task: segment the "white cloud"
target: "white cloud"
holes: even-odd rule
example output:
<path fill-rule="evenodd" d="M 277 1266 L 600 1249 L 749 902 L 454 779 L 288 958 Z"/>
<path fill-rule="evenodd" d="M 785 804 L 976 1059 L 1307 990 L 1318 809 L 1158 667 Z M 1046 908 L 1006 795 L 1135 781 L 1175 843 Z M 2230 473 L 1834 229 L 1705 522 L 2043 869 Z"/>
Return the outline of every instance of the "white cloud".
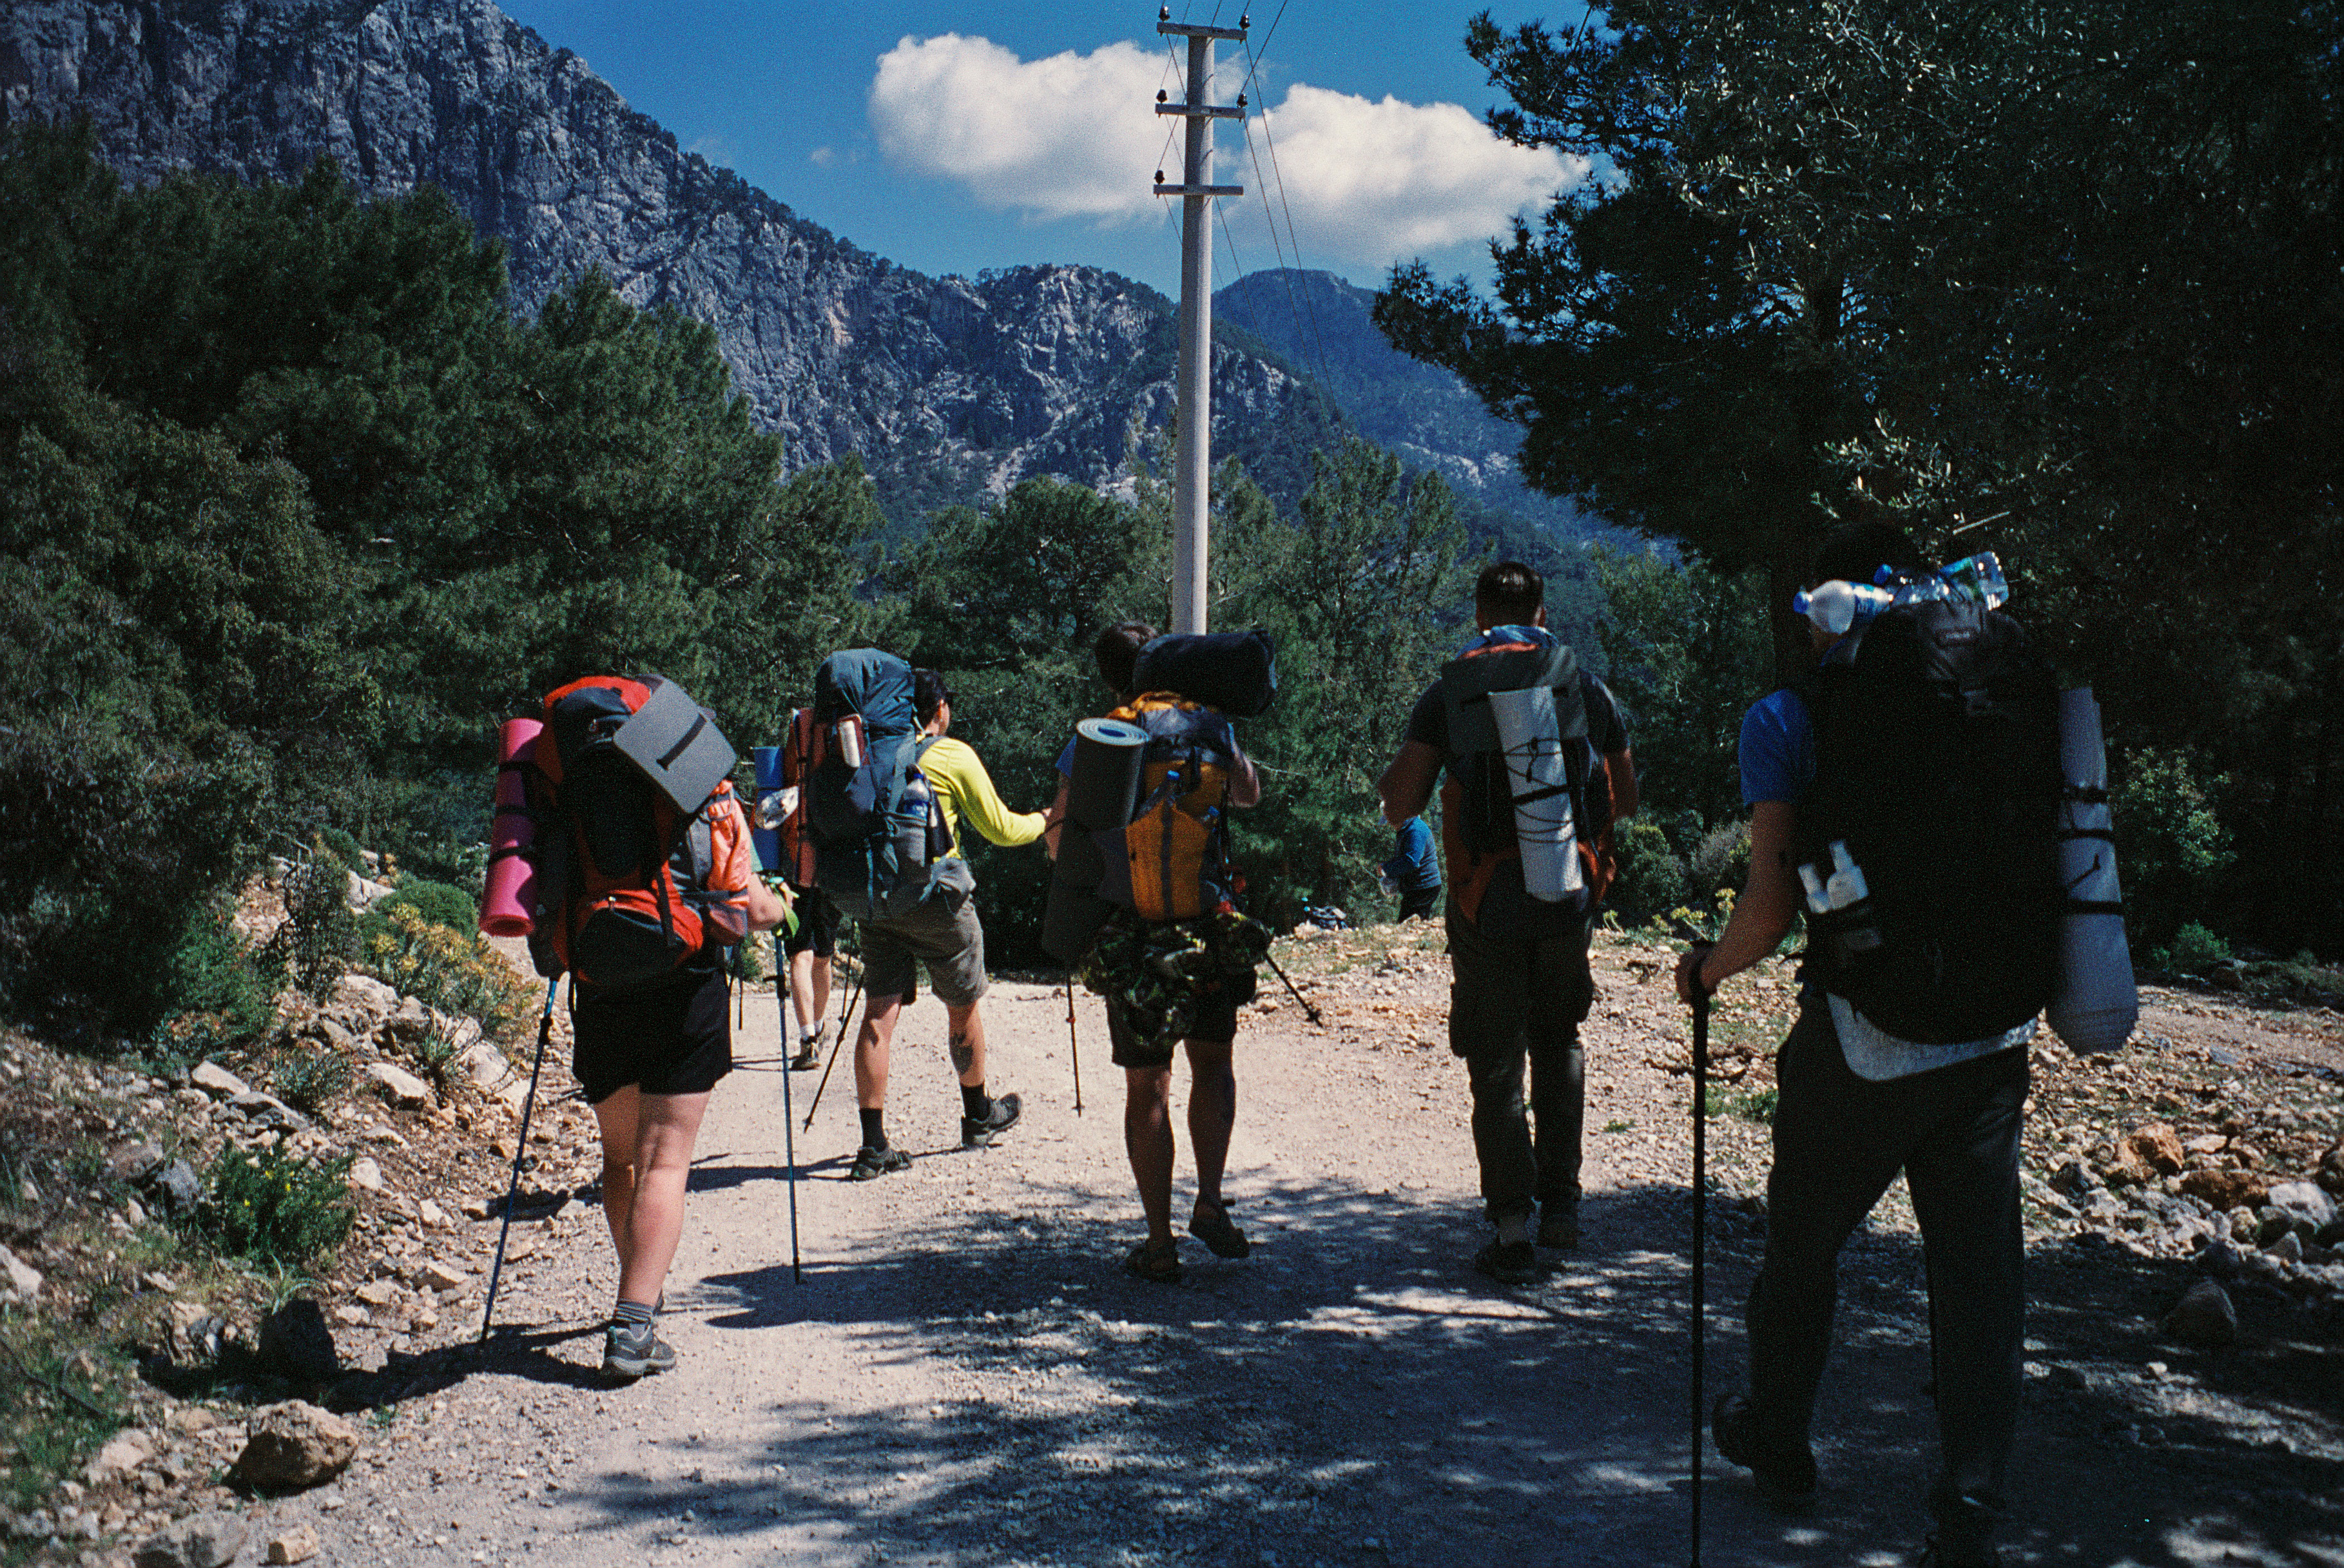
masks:
<path fill-rule="evenodd" d="M 1043 218 L 1086 217 L 1109 223 L 1156 217 L 1163 207 L 1148 188 L 1158 167 L 1178 179 L 1177 143 L 1167 153 L 1167 135 L 1177 123 L 1153 113 L 1157 88 L 1183 89 L 1166 75 L 1167 56 L 1126 43 L 1028 62 L 989 40 L 954 35 L 923 39 L 907 36 L 881 58 L 869 96 L 869 116 L 881 148 L 899 168 L 959 184 L 984 204 Z M 1412 105 L 1389 96 L 1379 101 L 1296 83 L 1267 119 L 1285 198 L 1278 227 L 1290 209 L 1305 265 L 1327 260 L 1374 264 L 1499 233 L 1519 208 L 1536 208 L 1587 175 L 1586 160 L 1502 143 L 1467 109 L 1453 104 Z M 1224 123 L 1217 139 L 1216 182 L 1245 184 L 1248 194 L 1226 212 L 1241 234 L 1262 218 L 1265 193 L 1239 127 Z M 1232 98 L 1242 77 L 1226 58 L 1216 99 Z M 1264 176 L 1272 172 L 1262 125 L 1252 127 Z"/>

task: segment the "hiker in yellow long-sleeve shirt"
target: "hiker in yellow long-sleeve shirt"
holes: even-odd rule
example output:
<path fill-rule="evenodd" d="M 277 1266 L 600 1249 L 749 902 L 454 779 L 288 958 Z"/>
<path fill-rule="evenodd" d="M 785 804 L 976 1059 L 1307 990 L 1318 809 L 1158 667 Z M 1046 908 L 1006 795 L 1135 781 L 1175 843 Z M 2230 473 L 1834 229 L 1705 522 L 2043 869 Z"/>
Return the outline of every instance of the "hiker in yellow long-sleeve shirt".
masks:
<path fill-rule="evenodd" d="M 914 996 L 918 964 L 925 964 L 933 989 L 947 1007 L 950 1056 L 958 1077 L 963 1101 L 962 1137 L 964 1147 L 984 1147 L 1019 1119 L 1019 1096 L 987 1094 L 985 1037 L 977 1004 L 986 987 L 983 931 L 972 898 L 975 880 L 960 851 L 963 823 L 998 845 L 1013 847 L 1038 841 L 1045 827 L 1043 812 L 1014 813 L 1003 803 L 975 749 L 947 736 L 954 697 L 936 671 L 914 672 L 914 707 L 927 738 L 917 762 L 952 832 L 952 845 L 939 857 L 933 892 L 909 916 L 864 923 L 862 930 L 868 1006 L 856 1044 L 855 1063 L 863 1140 L 849 1179 L 867 1181 L 909 1166 L 911 1156 L 888 1143 L 884 1118 L 893 1033 L 904 1005 Z"/>

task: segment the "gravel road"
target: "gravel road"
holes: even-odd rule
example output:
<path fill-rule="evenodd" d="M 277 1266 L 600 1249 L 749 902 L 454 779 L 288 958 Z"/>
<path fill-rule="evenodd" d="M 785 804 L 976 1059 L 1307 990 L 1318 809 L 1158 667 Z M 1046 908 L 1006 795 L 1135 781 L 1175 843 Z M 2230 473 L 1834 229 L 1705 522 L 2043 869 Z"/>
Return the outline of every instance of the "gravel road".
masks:
<path fill-rule="evenodd" d="M 797 1144 L 803 1283 L 792 1277 L 782 1074 L 743 1070 L 720 1087 L 705 1130 L 662 1330 L 682 1355 L 677 1371 L 623 1390 L 594 1384 L 613 1269 L 597 1210 L 576 1208 L 508 1279 L 504 1336 L 484 1360 L 450 1350 L 427 1357 L 430 1391 L 377 1420 L 357 1467 L 335 1484 L 268 1506 L 271 1522 L 315 1523 L 328 1562 L 640 1563 L 1681 1564 L 1689 1561 L 1689 1198 L 1682 1016 L 1665 994 L 1665 954 L 1607 939 L 1598 957 L 1604 996 L 1591 1024 L 1587 1242 L 1529 1288 L 1493 1287 L 1467 1264 L 1481 1239 L 1461 1067 L 1440 1042 L 1447 962 L 1422 927 L 1353 939 L 1343 962 L 1297 966 L 1330 1016 L 1314 1028 L 1290 1002 L 1246 1017 L 1238 1044 L 1239 1113 L 1228 1189 L 1255 1256 L 1226 1262 L 1186 1243 L 1187 1280 L 1168 1289 L 1128 1280 L 1116 1261 L 1141 1229 L 1120 1143 L 1121 1093 L 1096 999 L 1076 993 L 1086 1111 L 1076 1114 L 1064 992 L 1002 980 L 985 1001 L 995 1088 L 1024 1096 L 1025 1121 L 990 1151 L 961 1152 L 940 1007 L 924 996 L 898 1033 L 890 1130 L 917 1162 L 872 1185 L 844 1180 L 856 1138 L 847 1062 Z M 2049 1240 L 2037 1249 L 2030 1385 L 2010 1562 L 2088 1565 L 2344 1564 L 2338 1499 L 2339 1348 L 2251 1323 L 2257 1354 L 2195 1358 L 2157 1344 L 2153 1322 L 2187 1281 L 2184 1268 Z M 1804 1519 L 1766 1511 L 1738 1470 L 1707 1458 L 1702 1561 L 1716 1565 L 1908 1564 L 1916 1560 L 1933 1441 L 1919 1251 L 1910 1230 L 1888 1211 L 1853 1246 L 1819 1439 L 1825 1499 Z M 1763 1173 L 1763 1126 L 1719 1117 L 1708 1279 L 1711 1388 L 1739 1372 L 1740 1309 L 1763 1221 L 1735 1201 Z M 778 1057 L 772 993 L 751 994 L 738 1056 Z M 1740 1027 L 1759 1032 L 1789 995 L 1777 974 Z M 787 1085 L 802 1120 L 814 1077 Z"/>

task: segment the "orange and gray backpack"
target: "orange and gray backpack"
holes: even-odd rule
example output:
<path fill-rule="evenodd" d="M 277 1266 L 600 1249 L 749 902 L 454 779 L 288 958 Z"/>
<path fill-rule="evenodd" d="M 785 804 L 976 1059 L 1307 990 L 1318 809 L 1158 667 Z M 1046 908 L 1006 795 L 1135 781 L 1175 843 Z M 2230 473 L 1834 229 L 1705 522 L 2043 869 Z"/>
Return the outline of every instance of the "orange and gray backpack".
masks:
<path fill-rule="evenodd" d="M 1149 737 L 1142 752 L 1137 810 L 1123 834 L 1124 855 L 1106 854 L 1098 896 L 1151 921 L 1189 919 L 1233 907 L 1243 885 L 1230 863 L 1227 824 L 1228 791 L 1240 756 L 1232 725 L 1220 712 L 1168 692 L 1146 693 L 1107 715 L 1140 727 Z"/>
<path fill-rule="evenodd" d="M 539 818 L 540 893 L 530 951 L 541 975 L 572 974 L 577 981 L 601 991 L 641 988 L 742 939 L 746 916 L 731 893 L 712 888 L 715 853 L 713 816 L 730 798 L 733 754 L 711 718 L 679 687 L 656 676 L 591 676 L 564 685 L 543 699 L 544 729 L 536 744 L 532 808 Z"/>

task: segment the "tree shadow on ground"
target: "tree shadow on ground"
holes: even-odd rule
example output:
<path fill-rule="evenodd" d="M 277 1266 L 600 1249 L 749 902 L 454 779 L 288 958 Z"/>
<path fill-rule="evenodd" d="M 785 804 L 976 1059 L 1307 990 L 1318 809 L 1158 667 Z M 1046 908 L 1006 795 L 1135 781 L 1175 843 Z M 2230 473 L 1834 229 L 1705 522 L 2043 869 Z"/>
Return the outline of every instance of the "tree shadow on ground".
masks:
<path fill-rule="evenodd" d="M 926 1363 L 919 1385 L 956 1391 L 948 1400 L 874 1409 L 840 1400 L 783 1402 L 753 1429 L 704 1436 L 599 1487 L 591 1502 L 613 1526 L 683 1520 L 692 1540 L 810 1561 L 1062 1563 L 1659 1564 L 1689 1561 L 1688 1193 L 1655 1187 L 1591 1196 L 1584 1210 L 1589 1243 L 1530 1287 L 1498 1288 L 1466 1266 L 1482 1227 L 1452 1208 L 1334 1179 L 1268 1188 L 1238 1213 L 1258 1245 L 1246 1262 L 1208 1260 L 1192 1241 L 1183 1284 L 1150 1287 L 1114 1269 L 1122 1243 L 1082 1195 L 1025 1212 L 964 1209 L 933 1235 L 901 1234 L 884 1257 L 813 1270 L 801 1289 L 783 1264 L 705 1280 L 690 1305 L 717 1329 L 755 1332 L 823 1321 L 853 1334 L 857 1364 Z M 2295 1336 L 2292 1309 L 2257 1309 L 2238 1350 L 2189 1360 L 2156 1340 L 2155 1318 L 2186 1284 L 2186 1268 L 2058 1246 L 2037 1259 L 2028 1400 L 2017 1453 L 2010 1562 L 2164 1568 L 2205 1563 L 2344 1563 L 2344 1524 L 2327 1459 L 2269 1445 L 2270 1423 L 2242 1418 L 2217 1393 L 2283 1405 L 2322 1453 L 2339 1448 L 2335 1350 Z M 1814 1514 L 1790 1520 L 1760 1505 L 1741 1472 L 1706 1452 L 1704 1561 L 1719 1565 L 1902 1564 L 1915 1561 L 1934 1457 L 1920 1250 L 1909 1235 L 1865 1231 L 1852 1247 L 1817 1442 L 1827 1490 Z M 1710 1392 L 1739 1379 L 1739 1305 L 1757 1259 L 1756 1220 L 1715 1211 L 1710 1267 Z M 2193 1381 L 2194 1401 L 2143 1371 L 2153 1359 Z"/>

